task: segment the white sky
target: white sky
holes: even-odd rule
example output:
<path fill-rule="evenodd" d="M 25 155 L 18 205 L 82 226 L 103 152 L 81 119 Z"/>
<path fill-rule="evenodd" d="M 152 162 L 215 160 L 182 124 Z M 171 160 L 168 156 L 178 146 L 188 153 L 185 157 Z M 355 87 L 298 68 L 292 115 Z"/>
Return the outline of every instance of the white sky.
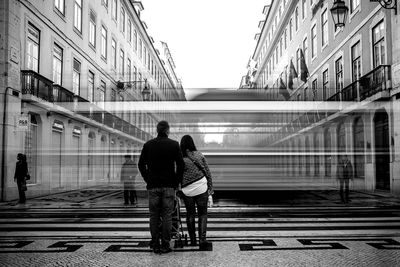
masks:
<path fill-rule="evenodd" d="M 177 68 L 177 74 L 182 80 L 186 93 L 190 95 L 190 88 L 238 88 L 242 76 L 246 74 L 246 65 L 255 48 L 256 42 L 254 38 L 255 34 L 260 32 L 258 25 L 259 21 L 266 19 L 261 10 L 271 0 L 253 0 L 249 1 L 229 0 L 142 0 L 144 7 L 141 16 L 148 26 L 149 35 L 158 41 L 165 41 L 169 47 Z"/>

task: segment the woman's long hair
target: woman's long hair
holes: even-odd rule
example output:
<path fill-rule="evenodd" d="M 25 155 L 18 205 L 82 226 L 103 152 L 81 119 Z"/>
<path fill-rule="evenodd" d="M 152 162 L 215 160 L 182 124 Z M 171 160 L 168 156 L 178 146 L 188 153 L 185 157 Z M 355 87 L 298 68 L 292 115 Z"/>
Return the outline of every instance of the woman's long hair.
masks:
<path fill-rule="evenodd" d="M 180 145 L 180 146 L 182 153 L 183 157 L 187 157 L 187 150 L 191 151 L 197 151 L 196 147 L 192 138 L 190 135 L 184 135 L 181 140 Z"/>

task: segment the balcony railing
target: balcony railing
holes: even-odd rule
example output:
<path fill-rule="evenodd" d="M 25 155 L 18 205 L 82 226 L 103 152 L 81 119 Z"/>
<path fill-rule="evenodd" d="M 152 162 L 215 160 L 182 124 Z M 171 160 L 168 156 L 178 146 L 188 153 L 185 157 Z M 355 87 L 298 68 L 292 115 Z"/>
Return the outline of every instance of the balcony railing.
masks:
<path fill-rule="evenodd" d="M 22 77 L 22 94 L 32 95 L 49 102 L 53 102 L 53 90 L 52 88 L 53 82 L 32 70 L 23 70 L 21 71 Z"/>
<path fill-rule="evenodd" d="M 152 136 L 128 122 L 113 114 L 104 110 L 86 99 L 78 95 L 76 95 L 62 86 L 55 84 L 50 80 L 31 70 L 21 70 L 22 78 L 22 94 L 27 95 L 32 95 L 49 102 L 54 103 L 92 120 L 140 139 L 145 140 L 152 138 Z"/>
<path fill-rule="evenodd" d="M 380 92 L 386 91 L 390 89 L 388 84 L 391 80 L 391 65 L 380 65 L 370 72 L 363 76 L 358 80 L 352 83 L 343 89 L 339 92 L 330 97 L 327 101 L 354 101 L 359 102 Z"/>

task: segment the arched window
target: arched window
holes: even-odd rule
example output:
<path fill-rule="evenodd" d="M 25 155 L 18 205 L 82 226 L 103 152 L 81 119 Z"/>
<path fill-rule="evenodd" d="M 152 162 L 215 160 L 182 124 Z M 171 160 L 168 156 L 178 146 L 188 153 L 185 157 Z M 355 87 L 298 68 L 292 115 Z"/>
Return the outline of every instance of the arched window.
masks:
<path fill-rule="evenodd" d="M 27 160 L 28 169 L 31 179 L 26 182 L 34 184 L 37 183 L 38 161 L 38 154 L 39 130 L 38 115 L 30 114 L 30 125 L 29 130 L 25 133 L 24 151 L 25 156 L 26 154 Z"/>
<path fill-rule="evenodd" d="M 325 129 L 324 134 L 324 145 L 325 163 L 325 176 L 331 176 L 331 172 L 332 166 L 331 167 L 332 161 L 332 154 L 331 156 L 332 151 L 331 142 L 331 138 L 330 134 L 329 129 Z"/>
<path fill-rule="evenodd" d="M 318 135 L 316 134 L 314 134 L 314 172 L 315 176 L 318 176 L 320 173 L 320 166 L 319 149 L 319 144 Z"/>
<path fill-rule="evenodd" d="M 94 132 L 90 132 L 88 136 L 88 152 L 87 159 L 88 175 L 88 179 L 89 181 L 94 179 L 94 169 L 95 155 L 94 151 L 95 145 L 95 141 L 96 137 Z"/>
<path fill-rule="evenodd" d="M 310 150 L 309 137 L 307 136 L 305 140 L 305 146 L 304 151 L 305 155 L 306 175 L 309 175 L 310 173 Z"/>
<path fill-rule="evenodd" d="M 365 175 L 364 164 L 365 166 L 365 151 L 364 144 L 365 146 L 364 133 L 364 126 L 363 121 L 361 117 L 360 117 L 355 120 L 354 127 L 353 135 L 354 151 L 354 173 L 355 177 L 362 177 L 362 179 Z"/>
<path fill-rule="evenodd" d="M 337 149 L 338 155 L 341 155 L 345 153 L 346 151 L 346 141 L 345 128 L 343 123 L 340 123 L 337 129 Z"/>

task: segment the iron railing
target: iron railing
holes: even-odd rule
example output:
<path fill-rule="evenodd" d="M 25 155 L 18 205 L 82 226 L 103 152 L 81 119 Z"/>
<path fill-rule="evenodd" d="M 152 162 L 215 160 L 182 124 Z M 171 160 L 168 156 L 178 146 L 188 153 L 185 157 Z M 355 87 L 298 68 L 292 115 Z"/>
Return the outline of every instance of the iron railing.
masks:
<path fill-rule="evenodd" d="M 32 95 L 51 103 L 54 103 L 92 120 L 105 125 L 111 128 L 115 129 L 142 140 L 147 140 L 153 137 L 152 136 L 130 123 L 111 113 L 106 111 L 82 97 L 57 84 L 55 84 L 50 80 L 32 70 L 21 70 L 22 94 L 27 95 Z"/>

